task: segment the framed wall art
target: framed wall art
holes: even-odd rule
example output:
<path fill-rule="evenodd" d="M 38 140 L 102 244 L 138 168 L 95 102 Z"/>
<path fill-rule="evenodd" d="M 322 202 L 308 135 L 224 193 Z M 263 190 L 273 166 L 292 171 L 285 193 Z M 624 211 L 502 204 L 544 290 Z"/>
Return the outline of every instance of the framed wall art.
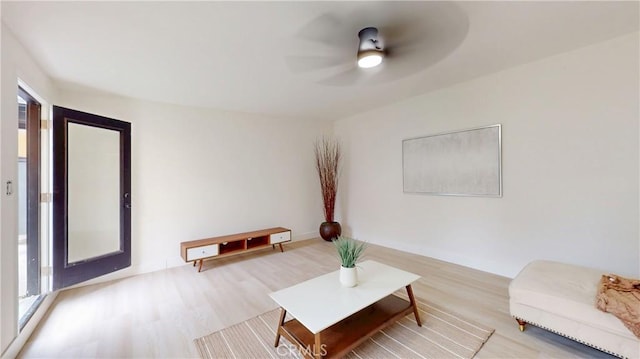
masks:
<path fill-rule="evenodd" d="M 402 140 L 403 166 L 403 192 L 408 193 L 420 193 L 438 195 L 502 197 L 501 150 L 501 124 Z"/>

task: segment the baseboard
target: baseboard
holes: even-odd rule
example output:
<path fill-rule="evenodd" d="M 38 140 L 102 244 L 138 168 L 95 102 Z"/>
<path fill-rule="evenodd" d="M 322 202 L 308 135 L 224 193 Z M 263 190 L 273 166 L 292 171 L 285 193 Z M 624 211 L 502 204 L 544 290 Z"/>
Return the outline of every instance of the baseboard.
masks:
<path fill-rule="evenodd" d="M 316 231 L 312 232 L 307 232 L 298 234 L 298 233 L 293 234 L 292 239 L 292 241 L 298 241 L 310 239 L 317 238 L 319 237 L 319 233 Z"/>

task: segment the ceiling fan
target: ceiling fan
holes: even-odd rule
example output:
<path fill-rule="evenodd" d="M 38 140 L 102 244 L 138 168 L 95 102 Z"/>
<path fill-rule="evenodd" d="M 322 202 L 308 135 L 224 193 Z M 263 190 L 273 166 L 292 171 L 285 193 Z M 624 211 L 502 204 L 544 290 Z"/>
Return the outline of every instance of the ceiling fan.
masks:
<path fill-rule="evenodd" d="M 368 27 L 358 31 L 358 36 L 360 40 L 357 56 L 357 65 L 361 68 L 370 68 L 375 67 L 381 64 L 385 53 L 383 47 L 382 43 L 378 38 L 378 30 L 374 27 Z"/>
<path fill-rule="evenodd" d="M 425 70 L 450 53 L 462 42 L 468 30 L 468 20 L 465 14 L 452 2 L 368 2 L 361 3 L 350 12 L 344 11 L 327 12 L 315 18 L 299 30 L 295 37 L 306 42 L 298 47 L 304 52 L 288 56 L 284 59 L 292 72 L 309 76 L 311 80 L 324 85 L 340 86 L 369 85 L 394 81 L 409 75 Z M 314 42 L 314 47 L 303 46 Z"/>

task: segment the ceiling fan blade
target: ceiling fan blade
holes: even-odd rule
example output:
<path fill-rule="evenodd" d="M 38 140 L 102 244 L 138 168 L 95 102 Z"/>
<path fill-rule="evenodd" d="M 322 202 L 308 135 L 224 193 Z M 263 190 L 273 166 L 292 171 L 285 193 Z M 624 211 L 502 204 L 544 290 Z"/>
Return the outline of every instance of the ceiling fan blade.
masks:
<path fill-rule="evenodd" d="M 355 65 L 346 70 L 328 78 L 318 81 L 320 84 L 332 86 L 351 86 L 361 84 L 365 84 L 376 83 L 375 79 L 383 73 L 384 69 L 380 67 L 365 69 L 360 68 Z"/>
<path fill-rule="evenodd" d="M 343 65 L 352 59 L 346 56 L 337 56 L 285 56 L 285 62 L 290 70 L 295 73 L 302 73 L 317 70 L 321 70 Z"/>
<path fill-rule="evenodd" d="M 376 67 L 366 69 L 360 68 L 355 65 L 346 70 L 317 82 L 324 85 L 333 86 L 375 85 L 395 81 L 428 68 L 429 62 L 424 55 L 425 51 L 418 52 L 414 49 L 412 52 L 407 46 L 408 56 L 401 53 L 390 54 L 386 56 L 382 64 Z"/>
<path fill-rule="evenodd" d="M 348 70 L 347 70 L 325 79 L 324 79 L 317 82 L 324 85 L 335 86 L 347 86 L 352 85 L 358 80 L 359 76 L 358 70 L 354 67 Z"/>
<path fill-rule="evenodd" d="M 426 25 L 421 27 L 421 32 L 415 31 L 419 36 L 408 35 L 403 37 L 401 41 L 395 42 L 388 47 L 387 52 L 388 63 L 390 64 L 390 72 L 395 73 L 399 76 L 405 76 L 410 73 L 421 71 L 437 63 L 452 53 L 462 42 L 466 38 L 468 31 L 468 23 L 461 18 L 457 23 L 453 21 L 453 17 L 449 16 L 446 20 L 436 19 L 431 21 Z M 448 36 L 441 36 L 444 32 Z"/>
<path fill-rule="evenodd" d="M 385 60 L 388 60 L 385 66 L 384 71 L 372 81 L 376 83 L 382 83 L 391 82 L 425 70 L 430 66 L 429 62 L 425 60 L 423 56 L 414 50 L 406 56 L 402 55 L 395 58 L 391 55 Z"/>
<path fill-rule="evenodd" d="M 388 25 L 380 28 L 380 32 L 386 46 L 387 47 L 413 46 L 414 45 L 426 42 L 423 26 L 421 26 L 420 21 L 416 19 L 407 19 L 401 23 Z"/>
<path fill-rule="evenodd" d="M 344 48 L 353 48 L 358 43 L 356 34 L 350 34 L 349 26 L 346 26 L 344 20 L 334 14 L 326 13 L 315 18 L 300 29 L 296 34 L 299 38 L 333 47 Z M 353 36 L 345 36 L 345 34 L 349 34 Z"/>

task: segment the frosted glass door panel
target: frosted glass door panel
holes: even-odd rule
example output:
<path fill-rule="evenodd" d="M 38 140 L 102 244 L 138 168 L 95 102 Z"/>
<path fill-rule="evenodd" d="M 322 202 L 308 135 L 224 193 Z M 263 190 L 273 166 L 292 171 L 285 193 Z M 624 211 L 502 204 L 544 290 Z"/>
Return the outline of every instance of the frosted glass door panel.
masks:
<path fill-rule="evenodd" d="M 67 262 L 71 263 L 101 256 L 121 250 L 120 231 L 120 132 L 112 130 L 68 122 L 68 198 L 68 254 Z"/>

